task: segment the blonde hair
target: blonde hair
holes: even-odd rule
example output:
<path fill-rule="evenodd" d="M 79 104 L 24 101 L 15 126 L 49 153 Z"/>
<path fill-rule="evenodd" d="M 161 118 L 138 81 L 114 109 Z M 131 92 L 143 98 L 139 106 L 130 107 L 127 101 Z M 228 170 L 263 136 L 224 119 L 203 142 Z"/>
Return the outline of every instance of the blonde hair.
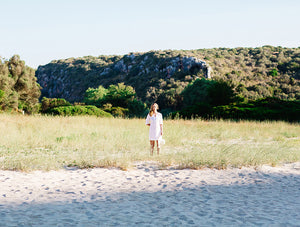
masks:
<path fill-rule="evenodd" d="M 151 117 L 154 113 L 153 108 L 155 105 L 157 108 L 155 109 L 159 109 L 159 107 L 157 103 L 153 103 L 150 108 L 149 116 L 150 115 Z"/>

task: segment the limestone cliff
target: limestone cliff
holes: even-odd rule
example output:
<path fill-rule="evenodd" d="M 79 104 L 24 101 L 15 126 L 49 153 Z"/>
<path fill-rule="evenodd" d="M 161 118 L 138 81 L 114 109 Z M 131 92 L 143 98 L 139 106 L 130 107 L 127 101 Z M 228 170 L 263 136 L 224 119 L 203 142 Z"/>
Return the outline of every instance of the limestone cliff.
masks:
<path fill-rule="evenodd" d="M 177 80 L 184 79 L 186 75 L 194 76 L 211 77 L 211 69 L 205 61 L 191 56 L 183 56 L 179 54 L 172 56 L 166 56 L 164 52 L 150 52 L 146 53 L 133 53 L 122 56 L 105 56 L 93 57 L 89 56 L 80 58 L 73 58 L 62 60 L 56 60 L 46 65 L 37 67 L 36 75 L 39 83 L 42 87 L 42 96 L 51 97 L 57 97 L 64 98 L 72 102 L 76 102 L 81 101 L 87 88 L 92 87 L 97 87 L 100 85 L 107 86 L 118 83 L 123 82 L 134 87 L 139 97 L 145 99 L 147 91 L 152 86 L 162 81 L 167 81 L 172 79 Z"/>
<path fill-rule="evenodd" d="M 85 91 L 90 87 L 96 88 L 100 85 L 105 87 L 122 82 L 133 87 L 136 91 L 138 97 L 145 101 L 152 102 L 157 100 L 169 107 L 173 108 L 176 102 L 180 103 L 180 95 L 182 90 L 191 82 L 197 78 L 209 78 L 225 80 L 233 86 L 236 93 L 243 97 L 253 100 L 266 97 L 276 97 L 282 99 L 300 99 L 300 48 L 292 48 L 265 46 L 254 48 L 215 48 L 211 49 L 150 51 L 145 53 L 132 53 L 121 56 L 104 56 L 94 57 L 90 56 L 53 61 L 46 65 L 37 67 L 36 75 L 39 83 L 42 87 L 42 96 L 64 98 L 71 102 L 82 101 Z"/>

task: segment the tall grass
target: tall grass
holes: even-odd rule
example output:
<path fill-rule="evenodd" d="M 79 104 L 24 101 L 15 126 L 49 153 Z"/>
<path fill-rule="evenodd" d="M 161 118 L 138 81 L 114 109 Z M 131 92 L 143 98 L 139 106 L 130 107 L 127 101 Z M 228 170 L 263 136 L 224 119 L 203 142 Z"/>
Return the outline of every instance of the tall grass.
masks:
<path fill-rule="evenodd" d="M 257 166 L 263 164 L 277 165 L 282 163 L 300 161 L 300 129 L 299 124 L 291 124 L 283 122 L 244 122 L 189 120 L 164 120 L 164 138 L 167 142 L 162 148 L 160 155 L 149 156 L 148 127 L 143 119 L 116 119 L 100 118 L 88 116 L 76 117 L 27 116 L 0 114 L 0 169 L 19 170 L 27 171 L 34 170 L 47 170 L 58 169 L 68 166 L 76 166 L 80 168 L 99 167 L 118 167 L 124 169 L 130 168 L 138 161 L 156 161 L 162 169 L 167 166 L 174 166 L 178 168 L 201 168 L 205 167 L 218 168 L 249 166 Z"/>

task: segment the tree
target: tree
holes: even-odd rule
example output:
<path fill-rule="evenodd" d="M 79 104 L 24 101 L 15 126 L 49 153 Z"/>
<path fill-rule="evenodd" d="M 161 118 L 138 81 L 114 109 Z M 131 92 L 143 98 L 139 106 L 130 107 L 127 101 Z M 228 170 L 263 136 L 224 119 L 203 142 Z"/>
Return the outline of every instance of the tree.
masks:
<path fill-rule="evenodd" d="M 85 93 L 83 102 L 89 105 L 93 105 L 100 106 L 104 104 L 102 103 L 108 91 L 108 90 L 103 87 L 104 86 L 100 86 L 97 88 L 88 88 Z"/>
<path fill-rule="evenodd" d="M 108 91 L 105 97 L 105 101 L 108 103 L 110 103 L 114 106 L 122 107 L 126 108 L 128 104 L 128 102 L 134 98 L 136 94 L 134 89 L 132 88 L 134 87 L 124 85 L 124 83 L 120 83 L 116 85 L 111 85 L 108 87 Z"/>
<path fill-rule="evenodd" d="M 128 106 L 129 114 L 130 117 L 145 117 L 147 115 L 148 111 L 147 105 L 141 101 L 136 99 L 132 99 L 134 100 L 128 102 Z"/>
<path fill-rule="evenodd" d="M 4 94 L 0 101 L 0 104 L 4 109 L 17 108 L 25 110 L 28 113 L 36 112 L 38 109 L 38 100 L 41 94 L 39 85 L 35 76 L 35 70 L 25 65 L 25 62 L 21 60 L 18 55 L 15 55 L 8 60 L 4 62 L 0 61 L 0 88 L 4 93 Z"/>
<path fill-rule="evenodd" d="M 223 81 L 214 81 L 208 89 L 208 94 L 210 102 L 213 106 L 224 105 L 231 103 L 234 100 L 235 96 L 234 92 L 232 88 L 227 82 Z"/>
<path fill-rule="evenodd" d="M 135 91 L 133 87 L 124 85 L 124 83 L 120 83 L 116 85 L 111 85 L 106 89 L 100 85 L 98 88 L 88 88 L 85 93 L 84 103 L 98 106 L 111 113 L 115 116 L 119 116 L 124 117 L 124 116 L 137 117 L 143 117 L 145 112 L 147 109 L 147 105 L 141 101 L 137 99 Z"/>
<path fill-rule="evenodd" d="M 204 102 L 208 103 L 209 102 L 208 89 L 211 86 L 212 82 L 212 81 L 205 79 L 196 79 L 195 81 L 186 86 L 186 87 L 181 94 L 183 96 L 183 100 L 184 106 L 190 106 L 200 102 Z"/>
<path fill-rule="evenodd" d="M 178 110 L 182 106 L 182 102 L 183 98 L 180 94 L 177 93 L 175 88 L 172 88 L 162 93 L 158 96 L 157 102 L 161 109 L 169 109 Z"/>
<path fill-rule="evenodd" d="M 71 106 L 71 103 L 70 103 L 64 99 L 58 98 L 49 98 L 43 97 L 41 105 L 41 110 L 43 113 L 47 113 L 50 109 L 63 106 Z"/>

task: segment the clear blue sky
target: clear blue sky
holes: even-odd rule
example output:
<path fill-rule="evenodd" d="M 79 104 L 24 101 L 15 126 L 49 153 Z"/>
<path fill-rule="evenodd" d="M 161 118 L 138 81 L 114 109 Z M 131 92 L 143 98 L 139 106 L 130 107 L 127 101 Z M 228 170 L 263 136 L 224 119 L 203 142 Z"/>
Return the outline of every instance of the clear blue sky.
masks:
<path fill-rule="evenodd" d="M 7 59 L 15 54 L 19 54 L 26 64 L 35 68 L 39 65 L 44 65 L 55 59 L 92 55 L 93 56 L 119 54 L 125 54 L 131 52 L 145 52 L 150 50 L 179 49 L 194 49 L 220 47 L 255 47 L 267 45 L 290 47 L 300 47 L 300 0 L 294 0 L 208 0 L 204 1 L 200 0 L 103 0 L 0 0 L 1 17 L 0 24 L 0 56 Z"/>

